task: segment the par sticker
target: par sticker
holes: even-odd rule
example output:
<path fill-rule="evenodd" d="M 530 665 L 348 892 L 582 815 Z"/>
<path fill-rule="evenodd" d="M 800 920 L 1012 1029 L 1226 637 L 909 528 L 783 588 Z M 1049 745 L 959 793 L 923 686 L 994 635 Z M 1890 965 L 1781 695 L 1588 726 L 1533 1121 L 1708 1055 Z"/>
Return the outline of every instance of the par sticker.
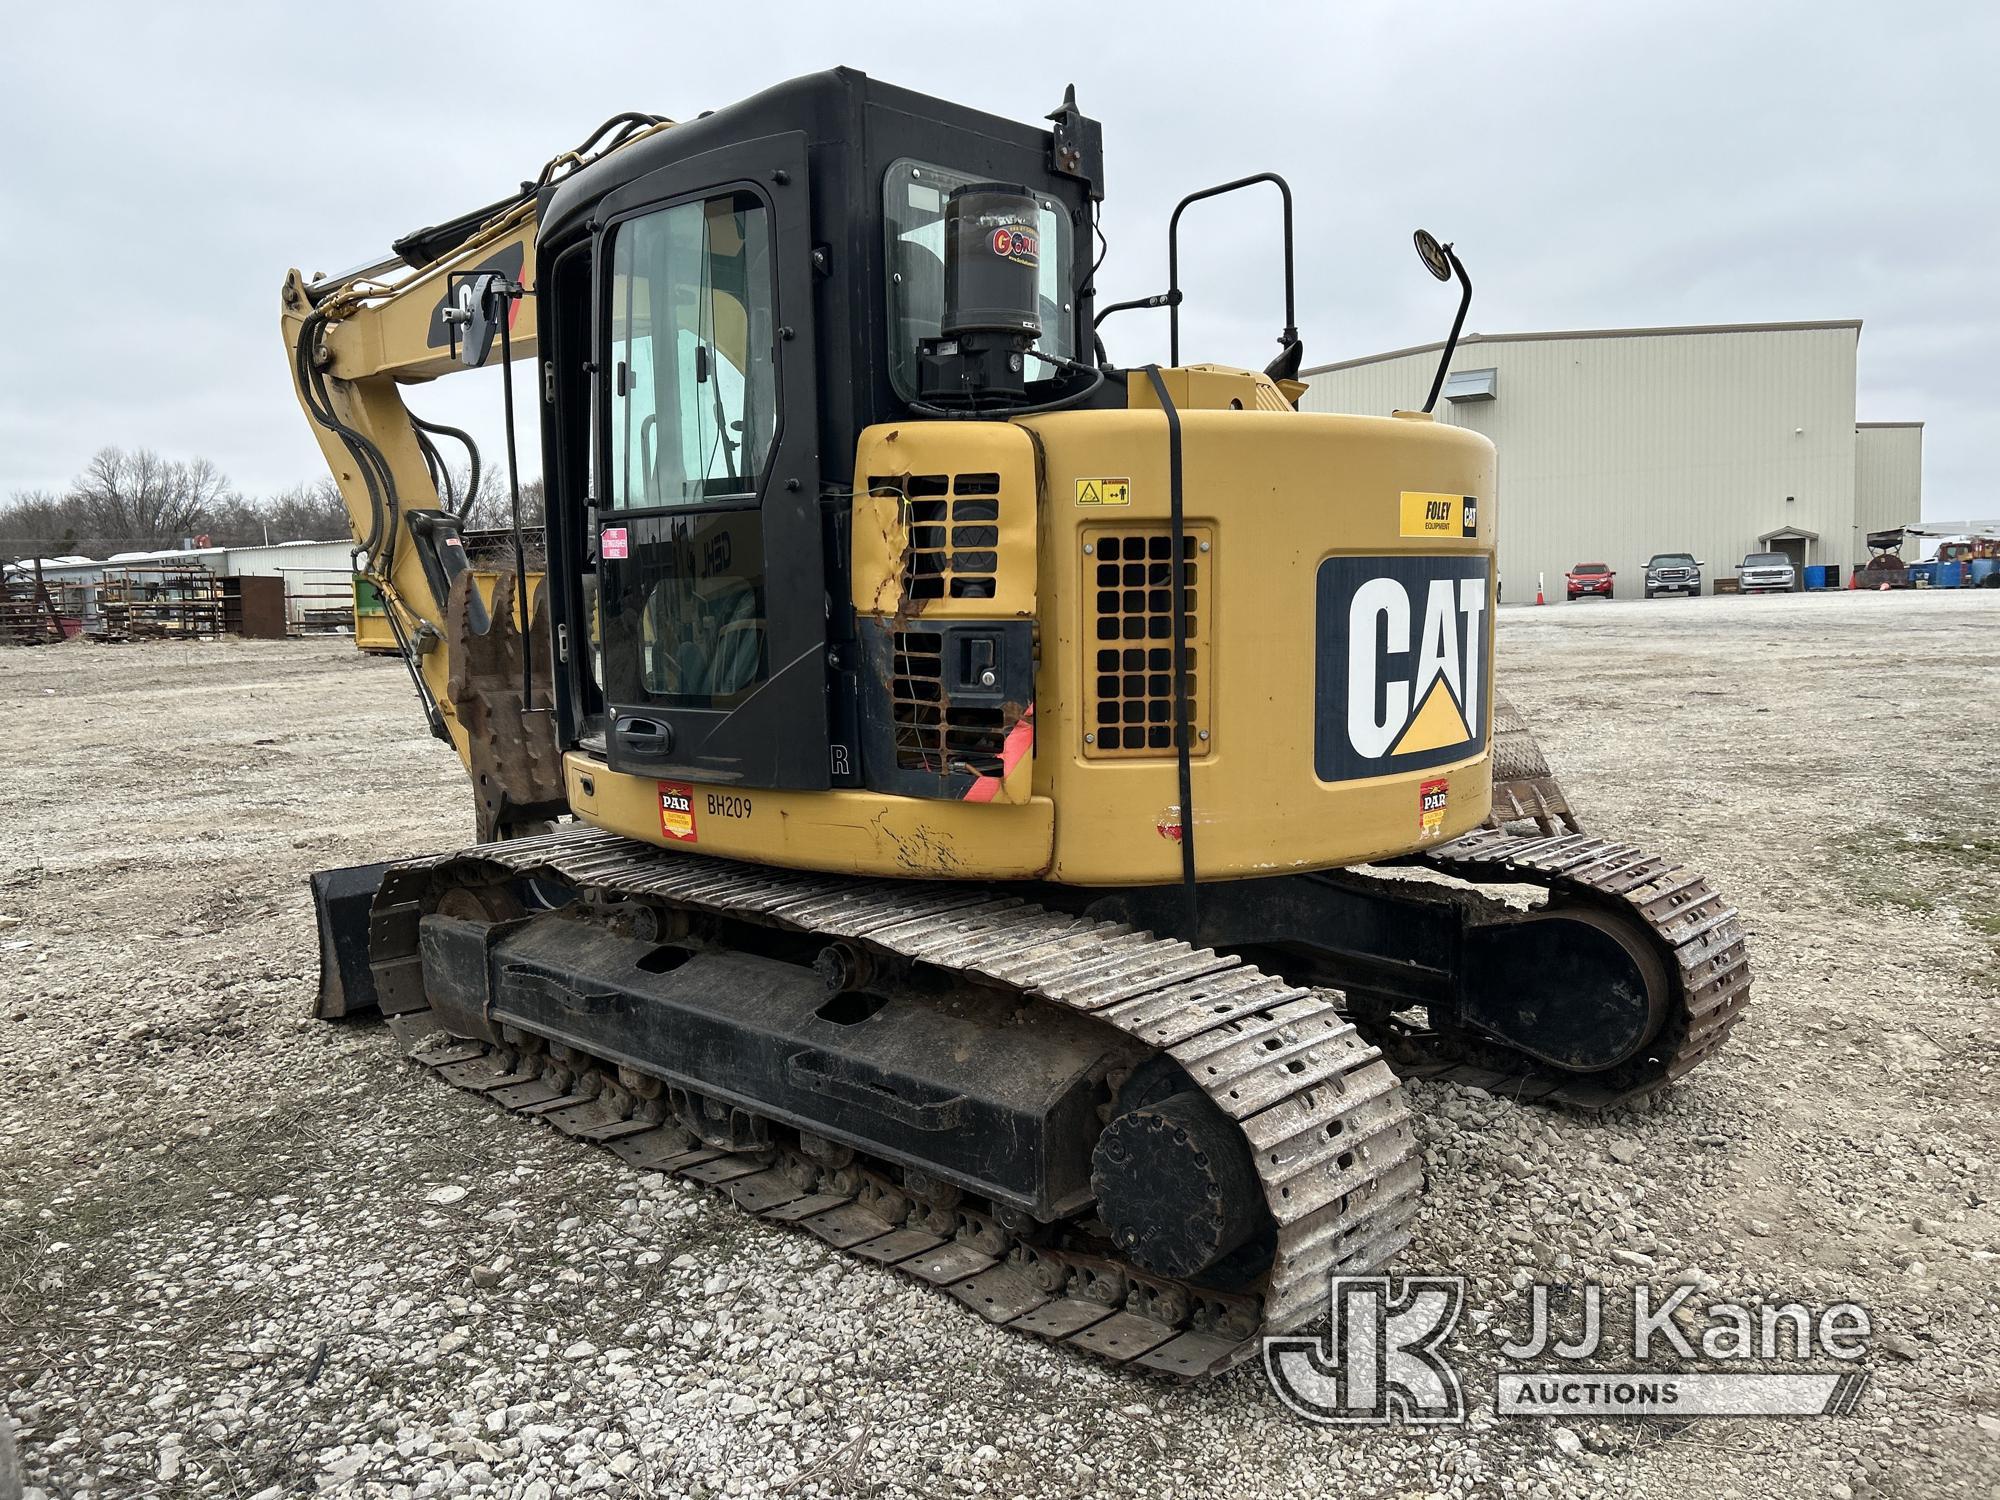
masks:
<path fill-rule="evenodd" d="M 1338 782 L 1445 766 L 1480 754 L 1486 743 L 1485 676 L 1490 653 L 1489 560 L 1485 555 L 1433 555 L 1383 557 L 1330 557 L 1321 563 L 1317 578 L 1315 689 L 1315 769 L 1321 781 Z"/>
<path fill-rule="evenodd" d="M 1400 535 L 1406 538 L 1439 539 L 1457 539 L 1477 537 L 1477 499 L 1473 496 L 1404 491 L 1400 497 Z"/>
<path fill-rule="evenodd" d="M 600 545 L 600 560 L 618 560 L 628 558 L 628 529 L 624 527 L 607 527 L 601 532 Z"/>
<path fill-rule="evenodd" d="M 1000 226 L 993 229 L 990 244 L 993 254 L 1030 268 L 1038 266 L 1038 237 L 1034 230 L 1018 226 Z"/>
<path fill-rule="evenodd" d="M 1424 781 L 1420 786 L 1419 805 L 1419 831 L 1422 838 L 1434 838 L 1441 835 L 1449 798 L 1449 784 L 1448 777 Z"/>
<path fill-rule="evenodd" d="M 1080 478 L 1075 481 L 1075 499 L 1078 506 L 1130 506 L 1130 478 L 1099 478 Z"/>
<path fill-rule="evenodd" d="M 698 843 L 693 787 L 685 783 L 662 781 L 658 785 L 662 832 L 669 839 L 680 842 Z"/>

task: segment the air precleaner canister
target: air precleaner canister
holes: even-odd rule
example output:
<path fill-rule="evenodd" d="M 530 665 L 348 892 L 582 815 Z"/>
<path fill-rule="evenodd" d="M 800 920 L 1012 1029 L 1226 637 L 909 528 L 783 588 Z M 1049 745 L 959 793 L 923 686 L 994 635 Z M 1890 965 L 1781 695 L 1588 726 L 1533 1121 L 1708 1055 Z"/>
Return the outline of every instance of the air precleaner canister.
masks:
<path fill-rule="evenodd" d="M 1031 343 L 1042 332 L 1039 314 L 1039 210 L 1034 196 L 1021 186 L 994 183 L 962 185 L 950 194 L 945 209 L 945 294 L 940 333 L 948 339 L 970 333 L 1023 333 Z"/>

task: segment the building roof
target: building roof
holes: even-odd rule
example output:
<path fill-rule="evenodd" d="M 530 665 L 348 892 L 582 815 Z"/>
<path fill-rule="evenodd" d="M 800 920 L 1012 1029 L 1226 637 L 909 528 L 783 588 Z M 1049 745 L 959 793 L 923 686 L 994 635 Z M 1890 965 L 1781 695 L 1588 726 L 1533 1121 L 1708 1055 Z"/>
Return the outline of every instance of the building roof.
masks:
<path fill-rule="evenodd" d="M 355 550 L 351 537 L 321 541 L 308 539 L 267 543 L 250 543 L 233 546 L 219 546 L 141 550 L 117 552 L 102 560 L 80 555 L 44 557 L 42 561 L 44 569 L 82 569 L 112 566 L 133 566 L 169 560 L 217 558 L 235 554 L 292 549 L 336 546 L 349 551 Z M 19 565 L 32 570 L 32 558 Z M 8 563 L 10 569 L 17 565 Z"/>
<path fill-rule="evenodd" d="M 2000 518 L 1981 520 L 1924 521 L 1907 525 L 1901 529 L 1913 535 L 1947 538 L 1969 538 L 1973 536 L 2000 536 Z"/>
<path fill-rule="evenodd" d="M 55 572 L 100 569 L 106 566 L 102 561 L 78 555 L 67 555 L 55 557 L 45 557 L 40 561 L 44 572 Z M 6 563 L 9 572 L 33 573 L 36 564 L 32 558 Z"/>
<path fill-rule="evenodd" d="M 1459 347 L 1482 343 L 1544 341 L 1851 329 L 1858 333 L 1863 324 L 1860 319 L 1588 329 L 1503 333 L 1467 333 L 1460 338 Z M 1363 366 L 1406 356 L 1443 351 L 1446 343 L 1438 341 L 1311 367 L 1300 372 L 1307 376 Z"/>
<path fill-rule="evenodd" d="M 111 554 L 105 561 L 116 564 L 130 564 L 175 559 L 222 555 L 230 549 L 222 547 L 204 547 L 172 548 L 129 551 Z"/>

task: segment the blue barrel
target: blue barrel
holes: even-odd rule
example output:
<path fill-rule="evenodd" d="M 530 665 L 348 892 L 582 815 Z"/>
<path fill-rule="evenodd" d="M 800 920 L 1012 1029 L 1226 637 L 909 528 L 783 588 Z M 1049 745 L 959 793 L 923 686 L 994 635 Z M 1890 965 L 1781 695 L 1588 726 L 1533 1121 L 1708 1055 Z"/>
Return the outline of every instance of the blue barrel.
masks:
<path fill-rule="evenodd" d="M 1969 586 L 1988 586 L 1988 580 L 2000 572 L 2000 559 L 1990 558 L 1975 558 L 1967 564 Z M 2000 587 L 2000 583 L 1992 586 Z"/>
<path fill-rule="evenodd" d="M 1804 570 L 1804 588 L 1810 591 L 1824 590 L 1829 587 L 1828 567 L 1824 565 L 1807 565 Z"/>
<path fill-rule="evenodd" d="M 1944 561 L 1936 564 L 1935 588 L 1958 588 L 1964 585 L 1964 564 L 1958 561 Z"/>
<path fill-rule="evenodd" d="M 1910 587 L 1936 587 L 1936 573 L 1938 565 L 1934 562 L 1920 562 L 1909 565 L 1906 576 Z"/>

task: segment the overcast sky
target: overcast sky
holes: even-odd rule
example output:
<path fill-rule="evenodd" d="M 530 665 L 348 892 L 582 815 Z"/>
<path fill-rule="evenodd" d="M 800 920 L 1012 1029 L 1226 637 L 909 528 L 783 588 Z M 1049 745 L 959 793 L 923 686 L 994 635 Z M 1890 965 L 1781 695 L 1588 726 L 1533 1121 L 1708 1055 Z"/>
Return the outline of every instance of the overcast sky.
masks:
<path fill-rule="evenodd" d="M 685 118 L 788 76 L 838 64 L 1017 119 L 1039 120 L 1072 81 L 1107 141 L 1106 300 L 1162 287 L 1166 214 L 1185 190 L 1264 168 L 1287 175 L 1298 199 L 1300 323 L 1310 364 L 1441 338 L 1452 298 L 1421 271 L 1408 242 L 1416 224 L 1456 242 L 1479 287 L 1469 326 L 1482 331 L 1860 317 L 1859 419 L 1925 421 L 1925 513 L 1935 519 L 1994 513 L 2000 432 L 2000 205 L 1990 132 L 2000 6 L 1933 5 L 1498 3 L 1260 5 L 896 5 L 904 24 L 866 24 L 864 4 L 584 5 L 94 5 L 9 6 L 0 75 L 0 286 L 0 492 L 65 484 L 104 443 L 214 459 L 248 494 L 265 493 L 326 472 L 291 389 L 278 331 L 278 289 L 287 266 L 332 272 L 373 258 L 397 235 L 498 196 L 615 111 L 634 108 Z M 1250 198 L 1187 219 L 1185 354 L 1261 367 L 1282 321 L 1274 212 Z M 412 394 L 419 412 L 474 423 L 497 455 L 497 384 L 490 370 Z M 1106 328 L 1120 362 L 1165 356 L 1164 320 L 1135 313 Z"/>

